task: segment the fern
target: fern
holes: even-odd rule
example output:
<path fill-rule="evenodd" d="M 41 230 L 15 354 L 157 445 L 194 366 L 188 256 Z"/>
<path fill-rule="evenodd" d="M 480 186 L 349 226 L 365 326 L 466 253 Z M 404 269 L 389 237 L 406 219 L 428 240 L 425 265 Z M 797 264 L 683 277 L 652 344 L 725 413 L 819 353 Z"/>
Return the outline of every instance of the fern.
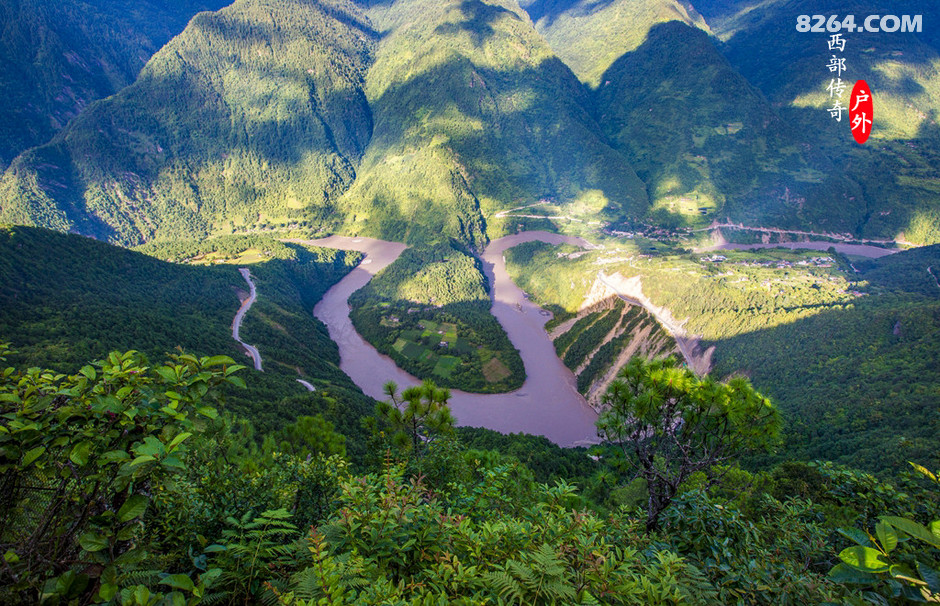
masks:
<path fill-rule="evenodd" d="M 264 584 L 271 581 L 276 572 L 294 560 L 296 547 L 291 540 L 297 533 L 297 527 L 289 521 L 291 514 L 284 509 L 266 511 L 252 519 L 248 512 L 239 519 L 230 516 L 226 521 L 232 527 L 222 532 L 226 549 L 220 556 L 220 564 L 223 571 L 219 581 L 240 599 L 232 601 L 246 601 L 257 598 L 263 593 Z"/>
<path fill-rule="evenodd" d="M 497 572 L 486 573 L 485 579 L 489 581 L 500 597 L 508 599 L 514 603 L 542 604 L 570 603 L 577 595 L 566 576 L 566 565 L 557 555 L 551 545 L 544 543 L 535 551 L 522 554 L 524 561 L 508 560 L 503 568 Z"/>

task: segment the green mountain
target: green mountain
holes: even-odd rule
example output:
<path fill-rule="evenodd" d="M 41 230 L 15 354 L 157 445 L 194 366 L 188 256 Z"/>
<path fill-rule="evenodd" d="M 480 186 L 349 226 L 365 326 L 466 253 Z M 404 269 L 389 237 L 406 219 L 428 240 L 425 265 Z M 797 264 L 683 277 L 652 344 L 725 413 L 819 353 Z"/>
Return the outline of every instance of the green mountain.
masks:
<path fill-rule="evenodd" d="M 242 0 L 216 13 L 199 15 L 186 30 L 152 58 L 135 83 L 85 112 L 49 144 L 25 153 L 13 163 L 0 183 L 0 217 L 9 222 L 38 224 L 127 244 L 167 238 L 289 226 L 333 227 L 341 220 L 345 230 L 409 241 L 449 235 L 478 248 L 486 240 L 487 224 L 498 234 L 503 223 L 493 213 L 550 198 L 580 220 L 641 215 L 646 207 L 645 189 L 623 156 L 607 144 L 587 109 L 590 99 L 567 67 L 554 57 L 523 11 L 511 3 L 406 1 L 369 9 L 382 34 L 350 2 L 314 3 L 304 0 Z"/>
<path fill-rule="evenodd" d="M 679 251 L 647 255 L 641 243 L 610 240 L 601 249 L 572 257 L 546 245 L 519 247 L 506 257 L 513 280 L 539 300 L 576 309 L 590 293 L 600 273 L 637 279 L 643 294 L 655 305 L 666 309 L 687 334 L 701 336 L 702 350 L 713 347 L 711 375 L 721 377 L 744 374 L 781 409 L 785 420 L 785 442 L 774 461 L 825 459 L 878 473 L 906 468 L 907 462 L 935 458 L 940 417 L 940 383 L 936 369 L 940 354 L 940 246 L 925 247 L 870 261 L 849 260 L 834 252 L 781 250 L 722 251 L 720 257 Z"/>
<path fill-rule="evenodd" d="M 646 205 L 645 189 L 624 157 L 607 144 L 586 108 L 590 100 L 573 75 L 535 31 L 527 15 L 513 2 L 405 0 L 372 8 L 370 15 L 383 35 L 365 86 L 376 125 L 356 181 L 342 201 L 348 213 L 348 228 L 361 233 L 412 242 L 440 232 L 477 246 L 506 227 L 494 213 L 548 199 L 558 203 L 564 214 L 611 219 L 644 212 Z"/>
<path fill-rule="evenodd" d="M 87 360 L 98 359 L 113 350 L 139 349 L 155 364 L 180 348 L 195 355 L 227 355 L 251 367 L 249 360 L 232 337 L 231 326 L 242 297 L 247 296 L 248 286 L 236 268 L 249 267 L 259 296 L 246 315 L 240 333 L 242 340 L 259 348 L 264 371 L 246 370 L 248 389 L 227 392 L 228 408 L 250 419 L 262 431 L 275 430 L 303 415 L 322 414 L 348 437 L 347 452 L 357 458 L 363 451 L 359 418 L 371 412 L 372 403 L 339 368 L 339 354 L 325 327 L 312 317 L 312 308 L 324 292 L 359 262 L 359 254 L 281 243 L 266 236 L 249 236 L 148 247 L 148 253 L 177 260 L 199 256 L 214 264 L 201 266 L 168 262 L 87 238 L 36 228 L 17 226 L 0 229 L 0 315 L 0 342 L 10 342 L 19 353 L 11 360 L 24 366 L 55 367 L 63 372 L 76 372 Z M 318 391 L 310 393 L 297 379 L 309 381 Z"/>
<path fill-rule="evenodd" d="M 800 145 L 800 138 L 777 114 L 769 101 L 728 63 L 705 32 L 675 21 L 653 26 L 642 46 L 618 59 L 604 74 L 604 84 L 596 91 L 598 119 L 610 137 L 628 155 L 649 189 L 655 222 L 662 224 L 705 224 L 716 218 L 787 227 L 814 225 L 825 231 L 845 227 L 840 218 L 853 212 L 848 198 L 861 196 L 856 185 L 847 182 L 826 158 Z M 839 215 L 830 212 L 835 206 L 841 206 Z"/>
<path fill-rule="evenodd" d="M 550 46 L 581 80 L 595 89 L 606 79 L 602 76 L 617 59 L 639 47 L 645 40 L 651 28 L 660 23 L 676 21 L 708 31 L 708 26 L 690 3 L 677 0 L 614 0 L 599 2 L 595 0 L 521 0 L 520 2 Z"/>
<path fill-rule="evenodd" d="M 805 133 L 805 143 L 832 157 L 848 177 L 859 184 L 862 194 L 851 201 L 858 211 L 841 218 L 846 231 L 862 237 L 901 238 L 920 244 L 940 243 L 940 211 L 937 207 L 937 194 L 940 189 L 940 133 L 937 123 L 940 106 L 940 60 L 936 36 L 937 8 L 930 4 L 911 2 L 866 2 L 843 0 L 823 5 L 813 0 L 763 2 L 760 10 L 749 10 L 748 3 L 702 3 L 702 9 L 717 36 L 723 40 L 721 50 L 735 68 L 772 102 L 782 117 Z M 837 54 L 846 59 L 844 79 L 850 87 L 861 78 L 871 86 L 874 105 L 873 137 L 864 147 L 854 144 L 847 118 L 835 122 L 825 108 L 833 106 L 826 88 L 830 81 L 828 33 L 796 33 L 795 28 L 797 14 L 855 15 L 859 27 L 867 15 L 922 15 L 923 32 L 844 33 L 845 49 Z M 822 210 L 837 218 L 842 211 L 840 205 L 826 205 Z"/>
<path fill-rule="evenodd" d="M 192 237 L 284 224 L 320 225 L 330 218 L 334 200 L 351 182 L 371 129 L 370 111 L 360 88 L 376 36 L 349 2 L 320 4 L 302 0 L 240 0 L 219 12 L 202 14 L 150 60 L 135 83 L 85 111 L 49 144 L 30 151 L 15 160 L 0 183 L 0 215 L 8 222 L 31 223 L 78 232 L 122 244 L 135 244 L 161 237 Z"/>
<path fill-rule="evenodd" d="M 163 0 L 104 0 L 91 3 L 68 0 L 53 2 L 41 0 L 10 0 L 0 3 L 0 87 L 4 92 L 0 105 L 0 170 L 4 169 L 15 156 L 29 148 L 45 143 L 91 103 L 114 93 L 133 82 L 148 59 L 184 28 L 189 19 L 199 11 L 219 9 L 226 4 L 226 0 L 182 0 L 174 2 Z"/>
<path fill-rule="evenodd" d="M 715 373 L 723 374 L 742 370 L 786 411 L 790 420 L 785 457 L 812 459 L 822 458 L 877 472 L 888 468 L 903 469 L 908 462 L 936 457 L 937 436 L 940 431 L 940 384 L 936 368 L 940 355 L 940 285 L 935 278 L 940 261 L 940 246 L 935 245 L 866 262 L 854 262 L 858 271 L 850 288 L 864 294 L 848 305 L 824 305 L 802 319 L 717 340 Z"/>

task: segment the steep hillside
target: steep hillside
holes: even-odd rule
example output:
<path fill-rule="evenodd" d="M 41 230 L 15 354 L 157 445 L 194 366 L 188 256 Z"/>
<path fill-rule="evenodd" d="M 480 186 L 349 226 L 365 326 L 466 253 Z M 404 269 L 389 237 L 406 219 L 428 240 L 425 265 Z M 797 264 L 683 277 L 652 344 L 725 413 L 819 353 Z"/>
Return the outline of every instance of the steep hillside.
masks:
<path fill-rule="evenodd" d="M 856 274 L 846 259 L 835 253 L 771 249 L 760 251 L 724 251 L 719 255 L 674 254 L 648 255 L 635 242 L 606 242 L 603 250 L 571 254 L 569 249 L 538 245 L 520 245 L 507 254 L 508 268 L 515 282 L 536 298 L 556 303 L 562 309 L 576 309 L 598 275 L 635 279 L 650 302 L 668 311 L 673 323 L 689 335 L 698 335 L 705 347 L 713 347 L 714 376 L 743 373 L 779 406 L 787 422 L 785 447 L 777 454 L 779 458 L 827 459 L 877 472 L 905 467 L 908 460 L 927 460 L 936 450 L 940 418 L 937 362 L 940 358 L 939 246 L 904 252 L 871 262 L 851 261 L 862 274 Z"/>
<path fill-rule="evenodd" d="M 506 227 L 493 213 L 549 198 L 562 204 L 566 214 L 584 218 L 613 218 L 645 212 L 646 198 L 643 186 L 624 157 L 605 143 L 599 129 L 586 110 L 588 98 L 571 71 L 558 60 L 514 2 L 403 0 L 390 5 L 379 4 L 369 13 L 383 37 L 368 76 L 367 92 L 375 120 L 374 134 L 355 183 L 344 198 L 349 228 L 364 234 L 414 242 L 442 232 L 478 248 L 490 236 L 498 235 Z"/>
<path fill-rule="evenodd" d="M 659 224 L 706 224 L 714 218 L 730 218 L 752 224 L 813 225 L 822 230 L 838 231 L 847 229 L 847 222 L 857 222 L 864 211 L 848 199 L 861 198 L 859 188 L 847 182 L 825 157 L 800 144 L 800 138 L 778 115 L 761 93 L 748 83 L 723 57 L 706 33 L 675 21 L 654 26 L 637 49 L 619 58 L 604 75 L 604 84 L 596 91 L 598 119 L 612 140 L 626 153 L 647 185 L 653 208 L 652 218 Z M 830 213 L 838 205 L 840 213 Z"/>
<path fill-rule="evenodd" d="M 618 372 L 634 356 L 653 358 L 673 355 L 680 359 L 682 355 L 677 346 L 674 338 L 660 325 L 652 315 L 640 306 L 624 303 L 623 298 L 609 296 L 582 309 L 574 317 L 559 326 L 550 333 L 559 356 L 576 376 L 578 389 L 586 398 L 589 404 L 599 409 L 602 405 L 601 398 Z"/>
<path fill-rule="evenodd" d="M 264 371 L 247 370 L 249 390 L 231 390 L 227 395 L 232 409 L 247 416 L 262 430 L 276 429 L 300 415 L 322 413 L 350 438 L 351 453 L 362 453 L 358 418 L 371 411 L 371 403 L 338 367 L 339 355 L 325 328 L 310 316 L 312 307 L 327 289 L 359 262 L 358 254 L 280 243 L 263 235 L 150 248 L 149 252 L 165 258 L 187 258 L 202 252 L 214 255 L 216 263 L 227 258 L 230 264 L 196 266 L 171 263 L 85 238 L 32 227 L 0 227 L 0 320 L 0 342 L 10 342 L 20 353 L 14 361 L 31 366 L 49 366 L 53 361 L 62 372 L 74 372 L 88 359 L 98 358 L 113 350 L 139 349 L 156 363 L 179 348 L 197 355 L 225 354 L 251 367 L 250 361 L 232 338 L 231 326 L 241 298 L 247 296 L 248 286 L 236 268 L 249 267 L 259 295 L 245 318 L 240 337 L 260 350 Z M 310 392 L 296 380 L 303 379 L 315 385 L 317 392 Z"/>
<path fill-rule="evenodd" d="M 176 2 L 161 0 L 107 0 L 90 3 L 73 0 L 8 0 L 0 3 L 0 87 L 4 92 L 0 105 L 0 170 L 4 169 L 15 156 L 26 149 L 44 143 L 93 101 L 111 95 L 134 81 L 146 61 L 172 37 L 182 31 L 189 19 L 199 11 L 221 9 L 229 0 L 183 0 Z"/>
<path fill-rule="evenodd" d="M 520 0 L 521 4 L 554 51 L 574 72 L 581 80 L 595 89 L 604 81 L 603 75 L 618 58 L 640 46 L 644 41 L 649 30 L 656 24 L 675 20 L 707 31 L 708 26 L 690 3 L 677 0 L 616 0 L 601 2 L 594 0 Z"/>
<path fill-rule="evenodd" d="M 940 185 L 940 135 L 937 122 L 940 111 L 940 61 L 936 36 L 937 8 L 930 3 L 844 0 L 822 3 L 817 0 L 763 2 L 760 10 L 749 10 L 746 3 L 706 3 L 702 10 L 723 42 L 722 50 L 732 64 L 775 105 L 783 118 L 806 133 L 805 142 L 833 157 L 851 179 L 859 183 L 863 194 L 853 204 L 862 214 L 841 217 L 853 234 L 869 237 L 902 237 L 920 244 L 940 242 L 940 212 L 937 202 Z M 923 33 L 873 32 L 845 34 L 846 46 L 838 55 L 845 58 L 846 71 L 842 78 L 850 84 L 864 78 L 872 88 L 875 117 L 871 141 L 862 147 L 854 144 L 847 121 L 835 122 L 824 108 L 831 106 L 827 87 L 831 76 L 826 66 L 832 54 L 827 46 L 828 33 L 796 33 L 795 24 L 797 14 L 855 14 L 858 26 L 870 14 L 922 15 Z M 826 206 L 825 211 L 838 218 L 842 212 L 841 204 Z"/>
<path fill-rule="evenodd" d="M 77 232 L 124 244 L 136 244 L 158 236 L 181 237 L 298 223 L 320 226 L 331 219 L 332 203 L 351 182 L 371 131 L 371 115 L 361 88 L 375 36 L 354 6 L 344 0 L 322 3 L 305 0 L 240 0 L 219 12 L 199 14 L 182 33 L 152 58 L 133 85 L 86 110 L 48 145 L 29 151 L 12 163 L 0 184 L 1 217 L 8 222 L 31 223 Z"/>

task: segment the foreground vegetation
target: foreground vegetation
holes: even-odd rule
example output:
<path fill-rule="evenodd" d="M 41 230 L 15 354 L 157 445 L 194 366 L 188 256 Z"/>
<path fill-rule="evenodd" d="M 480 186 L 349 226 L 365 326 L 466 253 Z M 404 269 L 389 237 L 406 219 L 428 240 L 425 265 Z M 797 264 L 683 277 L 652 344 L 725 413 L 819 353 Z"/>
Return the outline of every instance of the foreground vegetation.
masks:
<path fill-rule="evenodd" d="M 229 394 L 228 408 L 251 419 L 261 431 L 272 431 L 303 416 L 319 414 L 350 437 L 347 446 L 351 457 L 359 461 L 366 448 L 358 420 L 372 409 L 372 400 L 366 397 L 339 368 L 339 354 L 325 327 L 312 317 L 312 308 L 325 291 L 359 263 L 360 254 L 282 243 L 263 235 L 149 245 L 145 251 L 162 259 L 185 260 L 201 255 L 214 256 L 217 262 L 207 266 L 171 263 L 82 237 L 27 227 L 0 228 L 0 279 L 7 287 L 0 289 L 0 334 L 21 345 L 12 360 L 26 366 L 52 366 L 71 374 L 103 350 L 135 348 L 154 360 L 181 348 L 198 356 L 213 352 L 248 361 L 231 336 L 231 324 L 239 305 L 239 292 L 246 297 L 248 288 L 237 267 L 249 267 L 259 295 L 242 325 L 241 339 L 260 348 L 264 372 L 252 371 L 248 389 Z M 318 391 L 310 392 L 296 380 L 308 380 Z"/>
<path fill-rule="evenodd" d="M 601 468 L 583 491 L 562 481 L 552 486 L 536 483 L 525 465 L 495 451 L 470 450 L 452 437 L 445 392 L 428 383 L 393 398 L 372 417 L 374 463 L 362 474 L 351 473 L 331 429 L 302 420 L 276 435 L 252 436 L 250 421 L 236 419 L 224 410 L 221 386 L 241 387 L 245 369 L 224 356 L 198 358 L 184 353 L 154 365 L 136 352 L 115 353 L 68 376 L 50 370 L 5 368 L 0 374 L 0 481 L 2 485 L 0 597 L 7 604 L 105 603 L 127 605 L 224 603 L 337 604 L 439 603 L 726 604 L 884 603 L 884 598 L 935 597 L 939 539 L 925 525 L 940 516 L 936 494 L 908 477 L 900 490 L 864 474 L 827 465 L 788 464 L 759 474 L 715 467 L 723 479 L 710 487 L 704 475 L 686 477 L 659 517 L 660 529 L 650 532 L 632 502 L 644 503 L 647 490 L 612 466 Z M 710 411 L 717 419 L 731 411 L 710 391 L 685 382 L 680 389 L 705 396 L 726 412 Z M 699 415 L 690 408 L 679 414 L 689 421 Z M 687 448 L 707 453 L 707 441 Z M 751 426 L 753 437 L 773 435 Z"/>

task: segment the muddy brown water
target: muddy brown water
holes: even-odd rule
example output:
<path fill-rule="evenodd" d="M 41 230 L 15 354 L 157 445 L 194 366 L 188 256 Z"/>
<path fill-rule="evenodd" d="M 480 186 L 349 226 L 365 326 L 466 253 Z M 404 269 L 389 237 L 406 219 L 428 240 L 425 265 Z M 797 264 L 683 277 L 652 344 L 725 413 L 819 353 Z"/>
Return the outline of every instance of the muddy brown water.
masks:
<path fill-rule="evenodd" d="M 536 240 L 556 244 L 567 243 L 583 246 L 591 246 L 582 239 L 545 232 L 525 232 L 492 241 L 482 255 L 484 270 L 491 284 L 492 312 L 522 356 L 527 378 L 520 390 L 502 394 L 477 394 L 451 389 L 450 407 L 459 425 L 484 427 L 504 433 L 526 433 L 542 435 L 562 446 L 584 445 L 598 442 L 595 426 L 597 414 L 577 391 L 575 377 L 557 356 L 544 327 L 550 316 L 542 313 L 542 309 L 525 298 L 522 290 L 513 283 L 506 272 L 503 254 L 506 250 L 521 243 Z M 399 389 L 421 383 L 418 379 L 396 366 L 392 359 L 380 353 L 356 332 L 349 317 L 349 296 L 363 286 L 379 271 L 393 262 L 407 248 L 403 244 L 366 238 L 333 236 L 317 240 L 303 240 L 304 244 L 364 252 L 365 258 L 362 263 L 328 291 L 314 309 L 314 315 L 326 324 L 331 338 L 339 345 L 341 368 L 368 396 L 384 400 L 383 385 L 390 380 L 396 382 Z"/>

